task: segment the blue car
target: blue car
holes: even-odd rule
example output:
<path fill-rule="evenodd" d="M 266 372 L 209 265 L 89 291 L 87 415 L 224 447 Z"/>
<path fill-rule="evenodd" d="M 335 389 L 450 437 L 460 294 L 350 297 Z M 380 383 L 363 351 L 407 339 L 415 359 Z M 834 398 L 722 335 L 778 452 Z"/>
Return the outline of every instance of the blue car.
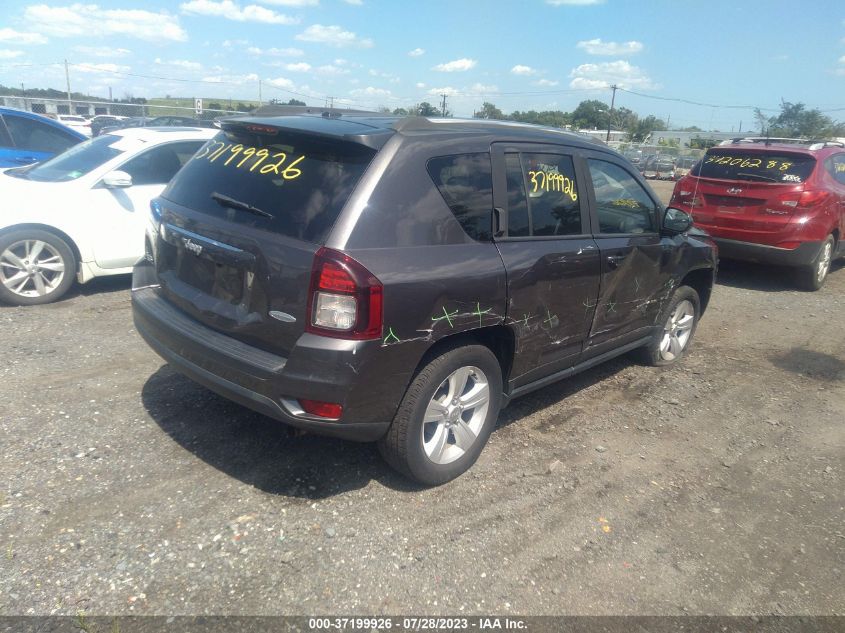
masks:
<path fill-rule="evenodd" d="M 45 160 L 86 139 L 84 135 L 44 116 L 37 114 L 6 107 L 0 107 L 0 168 L 17 167 L 27 165 Z"/>

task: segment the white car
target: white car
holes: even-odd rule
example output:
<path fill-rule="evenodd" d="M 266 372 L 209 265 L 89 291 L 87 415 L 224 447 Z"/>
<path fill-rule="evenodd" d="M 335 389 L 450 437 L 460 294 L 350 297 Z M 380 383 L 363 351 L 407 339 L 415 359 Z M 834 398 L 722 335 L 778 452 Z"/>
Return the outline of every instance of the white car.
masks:
<path fill-rule="evenodd" d="M 83 116 L 73 115 L 64 115 L 60 114 L 55 117 L 59 122 L 68 127 L 89 137 L 92 136 L 91 122 Z"/>
<path fill-rule="evenodd" d="M 49 303 L 62 296 L 72 285 L 75 277 L 81 284 L 99 276 L 130 273 L 133 265 L 144 253 L 144 239 L 151 199 L 159 195 L 173 176 L 219 130 L 213 129 L 167 127 L 118 130 L 81 143 L 43 163 L 0 171 L 0 301 L 22 305 Z"/>

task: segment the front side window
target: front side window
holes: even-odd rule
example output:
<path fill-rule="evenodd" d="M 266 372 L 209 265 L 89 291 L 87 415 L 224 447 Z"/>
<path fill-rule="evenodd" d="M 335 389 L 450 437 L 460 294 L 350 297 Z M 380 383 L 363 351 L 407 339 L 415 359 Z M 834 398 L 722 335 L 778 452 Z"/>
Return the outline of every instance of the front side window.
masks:
<path fill-rule="evenodd" d="M 541 236 L 571 236 L 583 234 L 580 199 L 572 157 L 563 155 L 538 153 L 507 153 L 505 157 L 507 202 L 508 206 L 508 237 Z"/>
<path fill-rule="evenodd" d="M 50 153 L 59 153 L 78 142 L 77 138 L 42 122 L 18 116 L 6 115 L 4 119 L 11 135 L 19 149 Z"/>
<path fill-rule="evenodd" d="M 0 114 L 0 147 L 5 148 L 13 148 L 14 146 L 5 125 L 3 116 Z"/>
<path fill-rule="evenodd" d="M 492 171 L 489 153 L 474 153 L 439 157 L 429 160 L 427 166 L 429 174 L 449 207 L 467 234 L 476 241 L 489 241 L 492 237 Z"/>
<path fill-rule="evenodd" d="M 131 176 L 133 185 L 150 185 L 167 184 L 179 170 L 196 152 L 202 145 L 204 141 L 187 141 L 178 143 L 168 143 L 149 150 L 137 156 L 118 168 Z"/>
<path fill-rule="evenodd" d="M 601 160 L 589 159 L 588 163 L 595 193 L 599 230 L 600 234 L 641 234 L 655 231 L 655 204 L 643 187 L 625 170 L 616 164 Z"/>

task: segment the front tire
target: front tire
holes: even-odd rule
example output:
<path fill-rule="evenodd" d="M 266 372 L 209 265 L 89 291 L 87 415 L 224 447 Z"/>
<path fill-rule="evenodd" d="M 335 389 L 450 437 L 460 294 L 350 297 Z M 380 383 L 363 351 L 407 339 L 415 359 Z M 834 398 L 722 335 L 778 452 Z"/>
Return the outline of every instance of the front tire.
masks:
<path fill-rule="evenodd" d="M 378 444 L 381 454 L 392 467 L 412 479 L 425 485 L 439 485 L 458 477 L 474 464 L 485 445 L 495 425 L 501 405 L 502 387 L 502 375 L 499 362 L 488 348 L 478 345 L 465 345 L 445 351 L 427 363 L 415 377 L 407 390 L 389 430 Z"/>
<path fill-rule="evenodd" d="M 29 229 L 13 231 L 0 237 L 0 301 L 18 305 L 35 305 L 48 303 L 59 299 L 73 284 L 77 265 L 75 256 L 69 245 L 55 234 L 43 230 Z"/>
<path fill-rule="evenodd" d="M 809 291 L 817 291 L 822 287 L 828 275 L 833 258 L 833 254 L 835 247 L 835 241 L 833 235 L 829 235 L 825 241 L 823 242 L 818 254 L 809 267 L 797 270 L 797 281 L 800 287 Z"/>
<path fill-rule="evenodd" d="M 675 292 L 671 300 L 661 315 L 662 328 L 655 336 L 650 344 L 639 350 L 640 359 L 645 363 L 654 366 L 667 366 L 675 363 L 685 354 L 692 342 L 701 312 L 700 307 L 700 299 L 696 290 L 688 286 L 679 286 Z"/>

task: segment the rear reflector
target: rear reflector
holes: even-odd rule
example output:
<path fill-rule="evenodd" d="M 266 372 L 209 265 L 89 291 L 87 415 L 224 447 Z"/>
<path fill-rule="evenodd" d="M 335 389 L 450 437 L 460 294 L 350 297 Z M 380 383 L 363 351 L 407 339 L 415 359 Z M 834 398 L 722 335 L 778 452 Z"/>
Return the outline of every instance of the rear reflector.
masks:
<path fill-rule="evenodd" d="M 299 402 L 305 412 L 315 416 L 330 419 L 340 419 L 342 412 L 342 406 L 338 404 L 304 399 L 300 399 Z"/>

